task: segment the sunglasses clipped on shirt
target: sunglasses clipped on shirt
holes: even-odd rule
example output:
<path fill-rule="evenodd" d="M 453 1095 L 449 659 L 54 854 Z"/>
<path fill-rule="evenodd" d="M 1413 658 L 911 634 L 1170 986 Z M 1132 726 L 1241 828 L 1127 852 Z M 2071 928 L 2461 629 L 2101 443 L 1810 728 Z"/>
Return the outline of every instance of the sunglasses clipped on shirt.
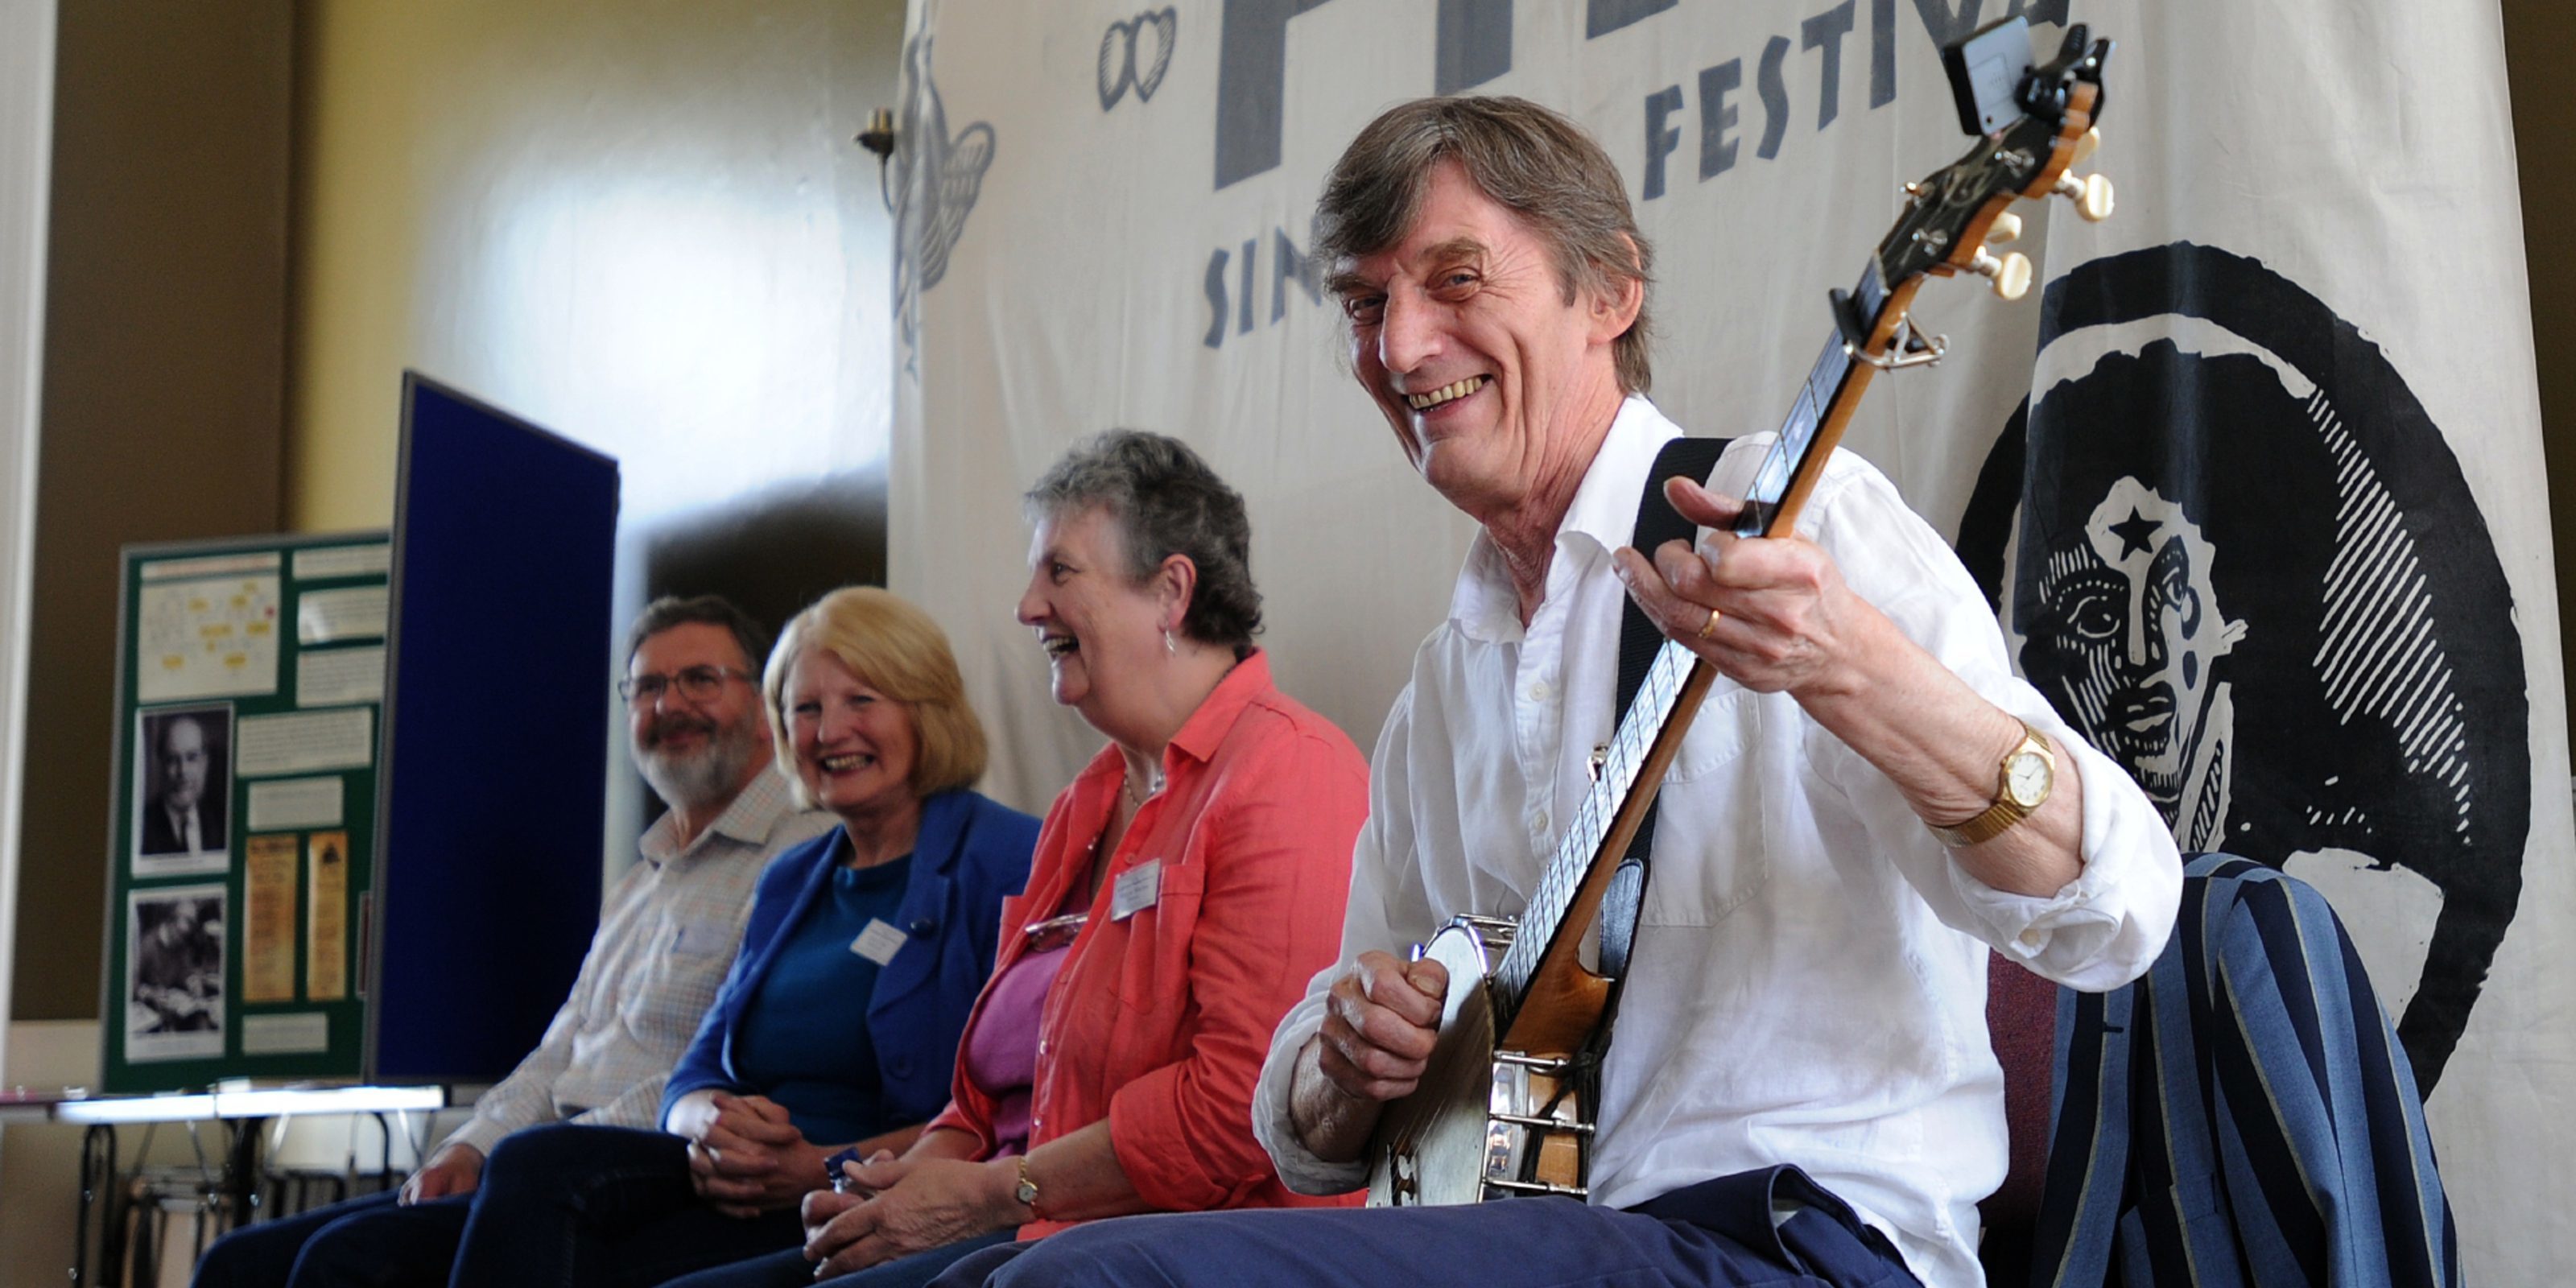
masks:
<path fill-rule="evenodd" d="M 1031 923 L 1023 928 L 1024 952 L 1042 952 L 1068 945 L 1076 938 L 1088 919 L 1088 911 L 1065 914 Z"/>

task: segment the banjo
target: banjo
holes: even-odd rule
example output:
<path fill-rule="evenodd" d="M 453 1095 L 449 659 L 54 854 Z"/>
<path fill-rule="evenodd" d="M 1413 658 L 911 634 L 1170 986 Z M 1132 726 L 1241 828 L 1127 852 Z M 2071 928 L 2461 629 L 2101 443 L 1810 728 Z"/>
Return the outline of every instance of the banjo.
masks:
<path fill-rule="evenodd" d="M 1415 1092 L 1384 1107 L 1370 1149 L 1369 1203 L 1376 1206 L 1450 1205 L 1523 1194 L 1587 1195 L 1599 1071 L 1644 889 L 1647 824 L 1656 792 L 1716 672 L 1679 643 L 1662 642 L 1610 744 L 1596 755 L 1593 787 L 1518 917 L 1461 916 L 1414 952 L 1449 972 L 1438 1042 Z M 1905 208 L 1850 290 L 1829 293 L 1834 328 L 1756 476 L 1733 532 L 1745 536 L 1787 536 L 1875 373 L 1937 363 L 1947 339 L 1918 332 L 1909 311 L 1924 278 L 1978 274 L 2006 301 L 2023 297 L 2033 274 L 2025 255 L 1986 250 L 2019 237 L 2015 200 L 2066 196 L 2088 222 L 2109 217 L 2114 195 L 2106 178 L 2068 175 L 2097 145 L 2103 66 L 2113 47 L 2074 24 L 2053 61 L 2036 63 L 2026 22 L 2017 16 L 1985 27 L 1942 53 L 1963 126 L 1977 140 L 1958 161 L 1907 187 Z M 1599 922 L 1598 970 L 1580 961 L 1579 942 Z"/>

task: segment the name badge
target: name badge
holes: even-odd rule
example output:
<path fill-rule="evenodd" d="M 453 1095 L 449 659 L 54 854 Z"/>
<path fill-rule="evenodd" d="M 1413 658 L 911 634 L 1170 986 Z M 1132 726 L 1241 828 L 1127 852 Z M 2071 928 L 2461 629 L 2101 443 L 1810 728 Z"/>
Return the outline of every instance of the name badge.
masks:
<path fill-rule="evenodd" d="M 904 932 L 880 919 L 871 918 L 861 933 L 849 946 L 851 952 L 881 967 L 887 965 L 904 945 L 908 938 Z"/>
<path fill-rule="evenodd" d="M 1159 899 L 1160 860 L 1147 861 L 1118 876 L 1113 884 L 1112 921 L 1123 921 L 1140 911 L 1155 906 Z"/>

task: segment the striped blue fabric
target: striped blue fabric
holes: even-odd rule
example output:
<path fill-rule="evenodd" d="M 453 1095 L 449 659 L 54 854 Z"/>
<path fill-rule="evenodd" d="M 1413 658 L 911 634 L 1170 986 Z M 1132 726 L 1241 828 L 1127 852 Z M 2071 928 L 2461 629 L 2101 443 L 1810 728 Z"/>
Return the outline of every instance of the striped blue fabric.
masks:
<path fill-rule="evenodd" d="M 2105 996 L 2061 990 L 2048 1183 L 2033 1237 L 2033 1285 L 2262 1285 L 2458 1285 L 2458 1243 L 2410 1067 L 2343 927 L 2317 890 L 2280 872 L 2232 855 L 2208 854 L 2190 860 L 2174 939 L 2144 979 Z"/>

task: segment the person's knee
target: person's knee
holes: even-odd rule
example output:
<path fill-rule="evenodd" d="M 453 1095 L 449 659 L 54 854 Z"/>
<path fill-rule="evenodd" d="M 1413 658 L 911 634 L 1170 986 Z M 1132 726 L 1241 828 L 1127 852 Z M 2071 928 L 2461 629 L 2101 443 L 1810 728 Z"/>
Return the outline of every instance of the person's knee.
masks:
<path fill-rule="evenodd" d="M 486 1164 L 482 1179 L 485 1184 L 513 1175 L 555 1171 L 566 1164 L 582 1160 L 596 1154 L 596 1129 L 568 1124 L 546 1124 L 512 1132 L 496 1143 Z"/>
<path fill-rule="evenodd" d="M 634 1148 L 630 1142 L 609 1139 L 621 1134 L 608 1129 L 552 1123 L 513 1132 L 497 1143 L 484 1169 L 480 1186 L 482 1206 L 560 1203 L 581 1180 L 616 1165 L 620 1157 Z"/>
<path fill-rule="evenodd" d="M 457 1214 L 426 1207 L 384 1206 L 356 1213 L 322 1227 L 305 1241 L 285 1288 L 435 1288 L 446 1283 L 456 1243 Z"/>
<path fill-rule="evenodd" d="M 372 1205 L 361 1199 L 260 1222 L 233 1231 L 217 1239 L 200 1258 L 191 1279 L 191 1288 L 283 1288 L 305 1244 L 319 1231 Z"/>
<path fill-rule="evenodd" d="M 1106 1288 L 1167 1282 L 1152 1257 L 1152 1243 L 1134 1239 L 1134 1220 L 1094 1222 L 1064 1230 L 1026 1248 L 981 1282 L 984 1288 Z M 952 1288 L 950 1279 L 942 1278 L 932 1288 Z"/>
<path fill-rule="evenodd" d="M 393 1250 L 365 1239 L 352 1222 L 342 1222 L 326 1228 L 306 1242 L 285 1288 L 378 1288 L 387 1283 L 388 1262 L 396 1255 Z"/>
<path fill-rule="evenodd" d="M 225 1235 L 215 1241 L 200 1259 L 190 1280 L 191 1288 L 277 1288 L 282 1281 L 276 1274 L 264 1275 L 258 1273 L 262 1265 L 290 1266 L 294 1249 L 278 1247 L 282 1230 L 264 1226 L 250 1226 Z"/>

